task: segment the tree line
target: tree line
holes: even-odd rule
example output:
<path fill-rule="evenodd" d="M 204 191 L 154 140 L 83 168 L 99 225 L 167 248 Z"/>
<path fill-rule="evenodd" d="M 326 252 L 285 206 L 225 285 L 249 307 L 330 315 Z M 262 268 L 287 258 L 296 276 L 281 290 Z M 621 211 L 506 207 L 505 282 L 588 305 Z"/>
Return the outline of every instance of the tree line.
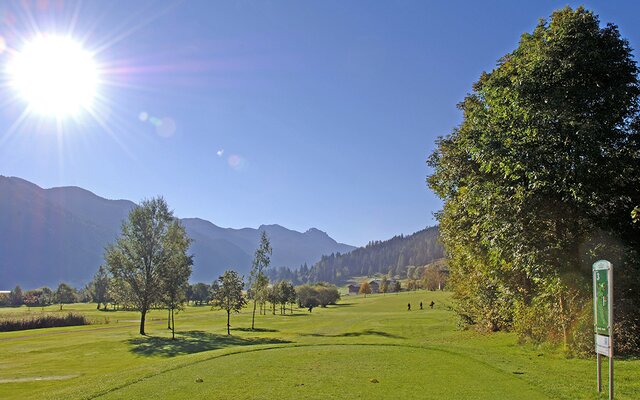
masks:
<path fill-rule="evenodd" d="M 336 287 L 328 284 L 307 285 L 296 288 L 291 282 L 283 280 L 271 282 L 265 273 L 270 265 L 271 246 L 266 232 L 262 231 L 260 243 L 256 251 L 251 273 L 245 289 L 244 277 L 232 270 L 227 270 L 210 285 L 204 283 L 188 284 L 193 262 L 193 255 L 187 254 L 191 241 L 180 221 L 174 217 L 163 197 L 143 201 L 131 210 L 127 218 L 122 224 L 121 233 L 115 242 L 107 246 L 104 254 L 105 264 L 99 267 L 92 281 L 81 292 L 86 300 L 93 300 L 99 309 L 110 305 L 115 309 L 123 308 L 140 312 L 140 334 L 145 335 L 145 324 L 147 313 L 154 309 L 167 309 L 167 327 L 172 330 L 172 337 L 175 338 L 175 312 L 184 308 L 185 303 L 191 301 L 201 305 L 205 304 L 227 311 L 227 333 L 230 334 L 230 320 L 232 313 L 240 311 L 250 300 L 253 304 L 253 311 L 251 329 L 255 329 L 255 311 L 266 315 L 268 302 L 274 315 L 278 308 L 281 314 L 286 314 L 288 305 L 291 313 L 295 303 L 312 311 L 313 307 L 334 304 L 340 297 Z M 61 304 L 77 302 L 80 298 L 79 292 L 63 282 L 55 292 L 47 288 L 36 289 L 23 293 L 19 286 L 6 296 L 0 296 L 0 301 L 8 305 L 18 306 L 23 304 L 45 306 L 57 301 Z"/>
<path fill-rule="evenodd" d="M 154 308 L 165 308 L 168 312 L 168 325 L 175 339 L 175 312 L 183 308 L 190 299 L 198 304 L 206 304 L 225 310 L 227 314 L 227 333 L 230 334 L 230 320 L 232 313 L 240 311 L 248 302 L 252 302 L 252 318 L 251 329 L 255 329 L 255 311 L 266 314 L 266 302 L 271 303 L 273 315 L 279 305 L 281 314 L 286 313 L 286 305 L 295 303 L 298 298 L 298 292 L 291 282 L 283 280 L 271 283 L 265 272 L 270 265 L 271 246 L 266 232 L 262 232 L 260 242 L 255 254 L 250 275 L 245 289 L 244 277 L 232 270 L 227 270 L 210 285 L 199 283 L 192 285 L 188 284 L 194 256 L 187 254 L 191 241 L 179 220 L 174 217 L 163 198 L 142 201 L 141 205 L 131 210 L 127 220 L 123 222 L 120 236 L 115 243 L 108 246 L 105 252 L 105 266 L 100 267 L 94 278 L 94 286 L 98 295 L 98 307 L 108 301 L 115 305 L 137 310 L 141 313 L 140 334 L 144 335 L 146 314 Z M 320 305 L 331 304 L 338 300 L 339 295 L 329 302 L 323 301 Z"/>
<path fill-rule="evenodd" d="M 7 294 L 0 294 L 0 307 L 10 306 L 15 307 L 24 305 L 28 307 L 43 307 L 58 303 L 61 311 L 64 304 L 69 304 L 79 302 L 84 303 L 88 303 L 96 299 L 92 286 L 88 285 L 80 289 L 76 289 L 66 283 L 60 283 L 58 287 L 54 290 L 46 286 L 25 291 L 18 285 Z"/>
<path fill-rule="evenodd" d="M 568 7 L 554 12 L 549 20 L 541 20 L 532 33 L 523 34 L 516 50 L 502 57 L 493 71 L 483 74 L 459 106 L 463 113 L 463 122 L 448 135 L 438 140 L 436 149 L 427 161 L 433 172 L 428 178 L 428 184 L 444 202 L 444 209 L 437 214 L 441 234 L 448 256 L 458 313 L 465 323 L 486 330 L 516 330 L 524 340 L 561 342 L 570 352 L 593 351 L 591 265 L 599 259 L 608 259 L 614 266 L 616 319 L 614 326 L 616 352 L 640 352 L 640 223 L 634 223 L 640 202 L 640 89 L 637 66 L 628 42 L 621 37 L 617 26 L 611 24 L 601 27 L 597 16 L 581 7 L 574 10 Z"/>

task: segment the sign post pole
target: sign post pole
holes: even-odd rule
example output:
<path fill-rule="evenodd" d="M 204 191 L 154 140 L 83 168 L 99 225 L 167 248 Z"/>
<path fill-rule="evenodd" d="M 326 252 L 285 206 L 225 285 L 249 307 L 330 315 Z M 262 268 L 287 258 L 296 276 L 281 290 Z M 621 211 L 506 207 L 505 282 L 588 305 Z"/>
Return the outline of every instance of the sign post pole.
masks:
<path fill-rule="evenodd" d="M 614 343 L 613 342 L 614 338 L 613 331 L 614 311 L 613 304 L 613 267 L 609 263 L 610 267 L 608 271 L 609 291 L 608 296 L 609 294 L 608 314 L 609 312 L 609 329 L 610 333 L 609 340 L 610 344 L 609 367 L 609 400 L 613 400 L 614 392 L 614 372 L 613 347 Z"/>
<path fill-rule="evenodd" d="M 602 391 L 602 385 L 601 366 L 601 356 L 598 352 L 597 355 L 597 387 L 598 393 L 601 393 Z"/>
<path fill-rule="evenodd" d="M 609 365 L 609 400 L 613 400 L 614 387 L 613 346 L 613 268 L 611 263 L 605 260 L 600 260 L 593 264 L 594 317 L 594 325 L 595 347 L 597 355 L 597 386 L 599 394 L 602 390 L 602 378 L 601 367 L 603 355 L 608 357 Z"/>

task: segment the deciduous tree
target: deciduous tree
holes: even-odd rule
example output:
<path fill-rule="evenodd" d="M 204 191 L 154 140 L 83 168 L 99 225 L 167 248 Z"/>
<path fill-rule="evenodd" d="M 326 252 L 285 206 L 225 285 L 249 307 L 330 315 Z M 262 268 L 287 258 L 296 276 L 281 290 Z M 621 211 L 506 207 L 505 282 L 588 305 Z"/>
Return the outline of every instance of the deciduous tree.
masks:
<path fill-rule="evenodd" d="M 20 286 L 18 285 L 10 292 L 9 297 L 9 303 L 13 306 L 18 306 L 22 305 L 24 300 L 23 297 L 23 292 Z"/>
<path fill-rule="evenodd" d="M 97 305 L 98 311 L 103 304 L 105 308 L 109 298 L 109 286 L 110 278 L 108 274 L 107 269 L 104 265 L 101 265 L 95 275 L 90 285 L 91 291 L 92 299 Z"/>
<path fill-rule="evenodd" d="M 250 280 L 249 289 L 253 298 L 253 308 L 251 329 L 255 329 L 255 314 L 258 300 L 256 294 L 265 289 L 265 270 L 269 267 L 272 250 L 268 237 L 265 231 L 262 231 L 259 245 L 256 251 L 250 275 Z"/>
<path fill-rule="evenodd" d="M 230 336 L 230 316 L 232 311 L 239 312 L 245 306 L 247 302 L 242 291 L 243 287 L 243 278 L 239 276 L 237 272 L 230 270 L 224 272 L 224 274 L 212 285 L 213 297 L 213 305 L 226 311 L 227 315 L 227 332 Z"/>
<path fill-rule="evenodd" d="M 370 285 L 368 281 L 364 281 L 360 284 L 359 293 L 360 294 L 364 294 L 365 299 L 367 294 L 371 294 L 372 292 Z"/>
<path fill-rule="evenodd" d="M 174 222 L 174 217 L 166 202 L 161 196 L 150 200 L 144 200 L 141 204 L 130 211 L 128 218 L 122 225 L 121 234 L 116 243 L 107 247 L 105 258 L 108 269 L 115 279 L 126 283 L 120 287 L 126 287 L 135 306 L 141 314 L 139 334 L 145 335 L 145 323 L 146 315 L 153 306 L 161 301 L 163 286 L 162 272 L 167 270 L 167 263 L 171 263 L 172 249 L 169 238 L 170 227 Z"/>
<path fill-rule="evenodd" d="M 74 288 L 65 283 L 60 283 L 55 293 L 55 300 L 59 305 L 60 310 L 62 310 L 64 304 L 70 304 L 76 302 L 76 294 Z"/>
<path fill-rule="evenodd" d="M 546 316 L 546 320 L 535 319 L 535 325 L 547 324 L 549 337 L 567 337 L 555 323 L 555 316 L 587 304 L 590 293 L 590 265 L 599 258 L 610 259 L 617 267 L 617 349 L 640 349 L 639 323 L 640 315 L 640 225 L 631 223 L 630 212 L 640 201 L 640 134 L 638 70 L 627 41 L 621 38 L 617 27 L 611 24 L 601 27 L 595 14 L 582 8 L 566 8 L 553 13 L 550 20 L 542 20 L 531 34 L 523 34 L 517 49 L 501 58 L 496 69 L 483 74 L 459 107 L 463 112 L 463 123 L 448 136 L 440 139 L 428 162 L 435 172 L 428 178 L 429 185 L 444 201 L 444 209 L 438 214 L 441 236 L 450 259 L 450 271 L 459 313 L 466 321 L 489 330 L 531 326 L 533 316 Z M 576 312 L 562 326 L 590 326 L 576 321 L 580 313 Z"/>
<path fill-rule="evenodd" d="M 178 220 L 174 220 L 169 227 L 167 233 L 164 245 L 168 253 L 166 261 L 160 266 L 159 271 L 161 278 L 162 290 L 161 299 L 168 310 L 168 326 L 172 331 L 172 339 L 175 339 L 175 310 L 180 309 L 186 300 L 186 293 L 189 285 L 188 281 L 192 271 L 193 256 L 187 254 L 191 241 L 186 232 L 185 228 Z"/>

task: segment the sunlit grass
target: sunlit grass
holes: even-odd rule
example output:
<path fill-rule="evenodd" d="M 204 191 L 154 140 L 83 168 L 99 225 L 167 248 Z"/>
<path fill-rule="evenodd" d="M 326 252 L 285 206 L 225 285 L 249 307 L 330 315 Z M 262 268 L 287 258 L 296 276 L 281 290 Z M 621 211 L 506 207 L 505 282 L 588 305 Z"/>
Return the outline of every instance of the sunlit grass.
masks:
<path fill-rule="evenodd" d="M 172 341 L 166 328 L 165 311 L 151 312 L 147 338 L 137 334 L 138 312 L 98 312 L 93 305 L 69 305 L 63 311 L 83 311 L 90 317 L 108 316 L 109 324 L 2 333 L 0 339 L 0 398 L 156 398 L 223 399 L 270 398 L 289 399 L 312 398 L 535 399 L 595 399 L 595 360 L 564 359 L 559 350 L 521 346 L 514 335 L 502 333 L 488 336 L 456 329 L 456 317 L 450 309 L 450 294 L 419 291 L 409 293 L 344 297 L 340 305 L 312 311 L 296 310 L 294 315 L 257 316 L 257 332 L 249 331 L 251 313 L 247 311 L 231 317 L 232 337 L 226 335 L 224 313 L 205 307 L 191 307 L 176 316 L 178 340 Z M 616 362 L 616 399 L 637 399 L 640 392 L 640 360 Z M 436 309 L 417 310 L 420 301 L 427 305 L 433 299 Z M 2 309 L 0 313 L 19 311 L 15 309 Z M 409 301 L 414 311 L 405 311 Z M 25 381 L 38 377 L 51 379 Z M 44 311 L 57 312 L 56 306 Z"/>

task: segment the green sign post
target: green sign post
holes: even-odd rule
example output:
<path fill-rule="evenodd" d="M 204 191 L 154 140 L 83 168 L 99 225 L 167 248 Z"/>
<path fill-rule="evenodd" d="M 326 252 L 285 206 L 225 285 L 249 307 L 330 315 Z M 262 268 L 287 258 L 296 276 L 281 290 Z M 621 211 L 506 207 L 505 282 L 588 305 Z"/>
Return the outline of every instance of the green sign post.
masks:
<path fill-rule="evenodd" d="M 598 392 L 602 391 L 601 357 L 606 356 L 609 360 L 609 399 L 613 400 L 613 295 L 613 267 L 611 263 L 605 260 L 600 260 L 593 264 L 593 268 L 594 318 L 595 350 L 597 355 L 597 382 Z"/>

